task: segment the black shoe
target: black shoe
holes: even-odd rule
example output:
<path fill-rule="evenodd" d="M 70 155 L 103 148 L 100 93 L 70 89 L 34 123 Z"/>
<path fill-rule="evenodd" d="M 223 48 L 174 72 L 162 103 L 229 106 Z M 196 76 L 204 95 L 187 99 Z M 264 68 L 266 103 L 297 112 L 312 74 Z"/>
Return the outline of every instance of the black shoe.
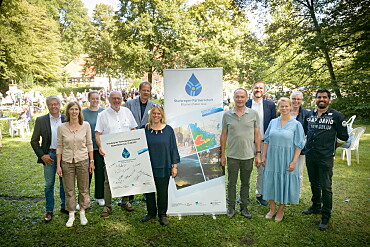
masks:
<path fill-rule="evenodd" d="M 268 202 L 267 201 L 263 199 L 262 195 L 258 197 L 256 197 L 257 202 L 262 205 L 264 206 L 268 206 Z"/>
<path fill-rule="evenodd" d="M 247 208 L 243 208 L 241 211 L 241 215 L 245 217 L 245 218 L 252 219 L 252 216 L 249 212 Z"/>
<path fill-rule="evenodd" d="M 235 209 L 233 208 L 228 208 L 227 212 L 227 216 L 231 218 L 233 218 L 235 215 Z"/>
<path fill-rule="evenodd" d="M 65 208 L 61 208 L 60 212 L 65 214 L 69 214 L 69 210 L 68 212 Z"/>
<path fill-rule="evenodd" d="M 166 216 L 161 216 L 159 220 L 160 224 L 166 226 L 170 223 L 169 222 Z"/>
<path fill-rule="evenodd" d="M 311 207 L 302 211 L 302 214 L 310 215 L 313 214 L 321 214 L 321 209 L 315 208 L 311 206 Z"/>
<path fill-rule="evenodd" d="M 142 218 L 141 217 L 140 222 L 142 222 L 143 223 L 148 221 L 152 219 L 153 218 L 154 218 L 156 217 L 148 214 L 146 215 Z"/>
<path fill-rule="evenodd" d="M 318 227 L 318 228 L 320 231 L 324 231 L 329 228 L 329 219 L 325 218 L 323 218 L 320 223 Z"/>

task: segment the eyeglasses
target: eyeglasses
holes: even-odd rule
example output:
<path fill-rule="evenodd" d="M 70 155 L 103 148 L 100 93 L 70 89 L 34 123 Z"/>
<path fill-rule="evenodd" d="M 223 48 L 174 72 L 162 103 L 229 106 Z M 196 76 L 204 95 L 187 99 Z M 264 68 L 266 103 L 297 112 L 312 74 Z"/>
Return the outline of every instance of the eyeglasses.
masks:
<path fill-rule="evenodd" d="M 59 103 L 51 103 L 53 104 L 48 104 L 49 107 L 52 107 L 59 106 Z"/>
<path fill-rule="evenodd" d="M 163 107 L 159 104 L 153 104 L 151 108 L 156 108 L 154 107 L 159 108 L 163 110 Z"/>
<path fill-rule="evenodd" d="M 122 100 L 122 97 L 111 97 L 112 100 Z"/>
<path fill-rule="evenodd" d="M 294 98 L 293 96 L 292 100 L 295 101 L 302 101 L 302 99 L 298 98 Z"/>

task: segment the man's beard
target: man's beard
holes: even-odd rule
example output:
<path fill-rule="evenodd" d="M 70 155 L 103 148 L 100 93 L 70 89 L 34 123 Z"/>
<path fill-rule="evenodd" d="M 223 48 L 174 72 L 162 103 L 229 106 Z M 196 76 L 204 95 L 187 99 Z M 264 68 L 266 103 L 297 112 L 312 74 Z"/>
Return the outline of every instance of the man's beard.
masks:
<path fill-rule="evenodd" d="M 263 94 L 261 93 L 258 93 L 254 94 L 254 97 L 257 98 L 262 98 L 263 96 Z"/>
<path fill-rule="evenodd" d="M 328 106 L 325 102 L 318 102 L 317 106 L 319 107 L 317 108 L 324 109 Z M 320 103 L 324 103 L 324 105 L 320 105 Z"/>
<path fill-rule="evenodd" d="M 115 110 L 119 110 L 120 108 L 120 106 L 116 107 L 113 105 L 111 105 L 111 108 Z"/>

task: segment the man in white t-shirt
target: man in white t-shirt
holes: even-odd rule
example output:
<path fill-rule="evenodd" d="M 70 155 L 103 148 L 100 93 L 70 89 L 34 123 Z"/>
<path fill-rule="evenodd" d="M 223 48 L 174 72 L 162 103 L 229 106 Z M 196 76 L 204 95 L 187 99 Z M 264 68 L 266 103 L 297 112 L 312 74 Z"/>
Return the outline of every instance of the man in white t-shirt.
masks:
<path fill-rule="evenodd" d="M 99 113 L 95 129 L 96 133 L 96 142 L 99 148 L 99 153 L 104 156 L 106 155 L 104 151 L 101 146 L 100 135 L 118 133 L 132 130 L 136 128 L 137 124 L 131 112 L 128 108 L 121 107 L 122 101 L 122 95 L 120 91 L 114 91 L 110 93 L 108 99 L 111 106 L 100 113 Z M 105 169 L 104 198 L 105 202 L 105 206 L 101 217 L 107 217 L 111 214 L 112 210 L 112 197 L 108 178 L 106 169 Z M 121 207 L 127 211 L 131 212 L 135 210 L 131 205 L 129 201 L 129 197 L 122 197 Z"/>
<path fill-rule="evenodd" d="M 276 110 L 274 102 L 267 100 L 263 99 L 264 95 L 266 92 L 266 86 L 264 81 L 258 81 L 253 84 L 252 93 L 253 91 L 253 99 L 247 100 L 246 106 L 256 111 L 257 111 L 259 117 L 260 123 L 260 128 L 262 141 L 263 143 L 263 139 L 264 133 L 266 131 L 269 124 L 272 119 L 276 118 Z M 256 163 L 257 169 L 258 167 L 256 186 L 256 198 L 259 203 L 264 206 L 268 205 L 267 201 L 263 199 L 261 192 L 262 179 L 263 167 L 261 164 Z"/>

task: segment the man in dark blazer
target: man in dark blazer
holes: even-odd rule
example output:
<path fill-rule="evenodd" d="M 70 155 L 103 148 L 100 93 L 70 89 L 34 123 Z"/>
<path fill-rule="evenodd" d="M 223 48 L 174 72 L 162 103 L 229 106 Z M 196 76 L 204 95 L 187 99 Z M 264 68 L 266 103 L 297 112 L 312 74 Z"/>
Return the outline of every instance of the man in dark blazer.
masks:
<path fill-rule="evenodd" d="M 151 95 L 151 92 L 152 88 L 150 83 L 148 82 L 142 82 L 139 86 L 139 90 L 140 96 L 134 99 L 129 100 L 125 105 L 125 107 L 129 108 L 133 115 L 138 125 L 138 128 L 140 128 L 146 124 L 147 124 L 149 120 L 149 116 L 148 112 L 156 103 L 150 100 L 149 99 Z"/>
<path fill-rule="evenodd" d="M 38 158 L 37 163 L 42 163 L 44 168 L 45 185 L 44 190 L 46 202 L 46 215 L 44 219 L 46 223 L 51 221 L 53 217 L 54 205 L 54 189 L 56 170 L 56 164 L 57 132 L 58 126 L 62 124 L 65 120 L 65 116 L 60 113 L 61 101 L 57 96 L 53 95 L 46 98 L 46 102 L 49 112 L 49 113 L 36 119 L 33 133 L 30 142 L 33 149 Z M 60 178 L 60 190 L 61 208 L 61 212 L 68 214 L 68 212 L 65 208 L 65 197 L 62 179 Z M 41 144 L 40 143 L 40 138 L 42 139 Z"/>
<path fill-rule="evenodd" d="M 262 141 L 263 143 L 263 138 L 264 134 L 267 129 L 269 124 L 272 119 L 276 118 L 276 108 L 274 102 L 263 99 L 263 97 L 266 91 L 266 86 L 264 81 L 258 81 L 253 84 L 252 93 L 253 91 L 253 99 L 249 99 L 246 104 L 246 106 L 253 109 L 257 111 L 260 121 L 260 128 Z M 258 202 L 262 205 L 267 206 L 268 202 L 263 199 L 261 192 L 262 177 L 263 169 L 262 165 L 256 163 L 256 164 L 258 170 L 257 174 L 256 189 L 256 198 Z"/>
<path fill-rule="evenodd" d="M 145 81 L 146 82 L 142 82 L 139 86 L 139 93 L 140 93 L 139 97 L 130 100 L 126 102 L 125 107 L 129 108 L 133 115 L 138 125 L 138 129 L 142 128 L 144 126 L 148 123 L 149 119 L 149 111 L 156 103 L 150 100 L 149 99 L 151 95 L 152 86 L 149 82 Z M 130 196 L 130 201 L 134 200 L 134 195 Z M 145 194 L 144 197 L 145 199 Z"/>

